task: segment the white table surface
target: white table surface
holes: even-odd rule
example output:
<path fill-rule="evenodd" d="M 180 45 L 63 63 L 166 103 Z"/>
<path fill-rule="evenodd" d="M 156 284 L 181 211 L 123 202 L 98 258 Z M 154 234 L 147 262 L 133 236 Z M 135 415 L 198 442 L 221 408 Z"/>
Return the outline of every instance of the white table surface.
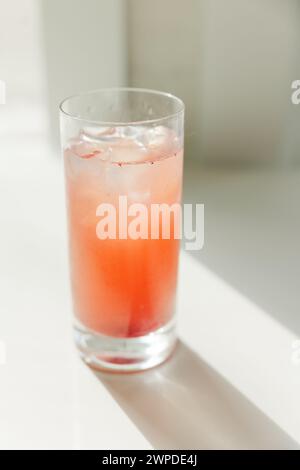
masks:
<path fill-rule="evenodd" d="M 292 281 L 288 307 L 291 321 L 288 325 L 278 315 L 266 310 L 265 304 L 234 282 L 233 271 L 239 267 L 242 276 L 247 267 L 235 261 L 227 280 L 226 269 L 218 272 L 218 265 L 203 252 L 203 258 L 183 253 L 181 259 L 178 306 L 180 343 L 174 358 L 162 366 L 142 374 L 123 376 L 94 373 L 78 360 L 71 338 L 71 313 L 67 269 L 64 197 L 62 165 L 43 139 L 30 139 L 24 136 L 17 140 L 3 139 L 1 146 L 2 159 L 0 175 L 0 260 L 0 362 L 0 448 L 146 449 L 156 448 L 295 448 L 300 444 L 300 362 L 293 355 L 293 342 L 300 338 L 292 311 L 298 295 Z M 192 170 L 191 183 L 203 182 L 207 197 L 218 192 L 218 188 L 232 176 L 221 173 L 203 172 L 198 182 Z M 261 172 L 241 172 L 237 180 L 243 189 L 251 180 L 261 181 Z M 278 173 L 264 172 L 264 187 L 276 193 Z M 213 206 L 214 213 L 207 213 L 209 226 L 207 237 L 212 229 L 211 220 L 222 220 L 222 214 Z M 294 181 L 295 173 L 285 175 L 288 189 Z M 273 230 L 275 221 L 263 223 L 263 231 Z M 216 235 L 211 234 L 217 251 Z M 221 252 L 218 257 L 228 266 Z M 214 249 L 207 238 L 208 250 Z M 276 296 L 281 300 L 276 284 Z M 242 249 L 235 240 L 237 250 Z M 230 228 L 236 219 L 232 217 Z"/>

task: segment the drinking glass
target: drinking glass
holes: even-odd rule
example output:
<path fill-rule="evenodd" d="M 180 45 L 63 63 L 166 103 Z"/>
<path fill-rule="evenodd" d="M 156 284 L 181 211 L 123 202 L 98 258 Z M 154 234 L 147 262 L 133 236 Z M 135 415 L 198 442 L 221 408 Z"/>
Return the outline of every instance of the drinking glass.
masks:
<path fill-rule="evenodd" d="M 155 366 L 168 358 L 176 345 L 175 313 L 177 274 L 179 249 L 178 220 L 175 209 L 180 209 L 183 160 L 184 104 L 180 99 L 168 93 L 144 89 L 118 88 L 93 91 L 66 98 L 60 106 L 61 136 L 65 170 L 69 241 L 70 274 L 73 304 L 75 342 L 84 361 L 96 369 L 126 372 L 145 369 Z"/>

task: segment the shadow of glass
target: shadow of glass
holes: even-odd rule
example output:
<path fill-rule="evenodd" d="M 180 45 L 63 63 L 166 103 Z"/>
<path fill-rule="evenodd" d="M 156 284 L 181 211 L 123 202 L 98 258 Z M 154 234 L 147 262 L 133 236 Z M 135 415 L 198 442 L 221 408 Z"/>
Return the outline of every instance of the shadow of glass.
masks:
<path fill-rule="evenodd" d="M 209 366 L 186 345 L 180 341 L 173 358 L 161 366 L 141 374 L 117 375 L 95 372 L 98 378 L 154 448 L 159 449 L 292 449 L 297 448 L 297 444 L 274 423 L 252 404 L 239 392 Z"/>

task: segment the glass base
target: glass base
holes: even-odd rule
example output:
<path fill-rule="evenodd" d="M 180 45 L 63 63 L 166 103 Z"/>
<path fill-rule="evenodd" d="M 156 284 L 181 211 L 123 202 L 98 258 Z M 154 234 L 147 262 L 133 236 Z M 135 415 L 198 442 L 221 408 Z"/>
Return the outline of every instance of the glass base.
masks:
<path fill-rule="evenodd" d="M 111 337 L 99 334 L 87 329 L 80 325 L 74 325 L 75 343 L 84 362 L 96 370 L 122 372 L 131 372 L 144 370 L 158 365 L 163 362 L 170 356 L 174 349 L 176 344 L 176 335 L 174 321 L 163 327 L 144 336 L 128 338 L 119 338 Z"/>

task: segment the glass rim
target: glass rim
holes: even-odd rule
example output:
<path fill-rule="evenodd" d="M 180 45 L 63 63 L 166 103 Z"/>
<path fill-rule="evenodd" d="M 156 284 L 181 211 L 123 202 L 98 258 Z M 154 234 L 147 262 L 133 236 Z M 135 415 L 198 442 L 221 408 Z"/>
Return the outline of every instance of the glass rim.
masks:
<path fill-rule="evenodd" d="M 145 125 L 164 122 L 164 121 L 175 118 L 184 113 L 185 107 L 184 102 L 176 96 L 170 93 L 152 89 L 133 87 L 102 87 L 104 88 L 95 89 L 74 94 L 67 97 L 62 100 L 59 105 L 59 109 L 62 115 L 80 122 L 85 122 L 93 124 L 96 124 L 107 127 L 138 125 Z M 87 119 L 80 116 L 75 113 L 70 113 L 65 110 L 64 107 L 67 102 L 73 99 L 90 95 L 103 93 L 105 92 L 122 92 L 145 93 L 151 94 L 168 98 L 172 100 L 178 104 L 179 108 L 177 111 L 167 114 L 161 117 L 150 119 L 144 119 L 133 121 L 115 121 L 92 119 Z"/>

